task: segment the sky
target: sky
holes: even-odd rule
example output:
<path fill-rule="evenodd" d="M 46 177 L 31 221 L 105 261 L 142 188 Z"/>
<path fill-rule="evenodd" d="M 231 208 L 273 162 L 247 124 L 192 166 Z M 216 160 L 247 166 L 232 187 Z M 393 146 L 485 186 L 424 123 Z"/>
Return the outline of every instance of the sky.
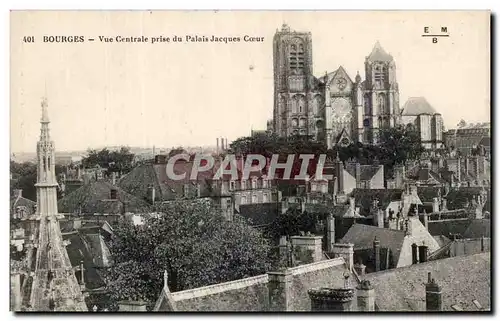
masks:
<path fill-rule="evenodd" d="M 358 70 L 364 79 L 364 61 L 377 41 L 395 58 L 400 94 L 401 109 L 408 97 L 423 96 L 443 117 L 446 128 L 454 128 L 461 118 L 473 123 L 490 121 L 490 17 L 488 12 L 362 11 L 357 12 L 339 11 L 249 11 L 190 12 L 146 11 L 60 11 L 11 12 L 11 152 L 35 152 L 39 134 L 42 97 L 47 96 L 52 137 L 59 151 L 82 150 L 92 147 L 127 145 L 137 147 L 159 147 L 215 145 L 216 137 L 225 137 L 230 141 L 250 134 L 251 129 L 265 129 L 267 120 L 273 117 L 273 78 L 272 39 L 276 29 L 286 22 L 295 31 L 310 31 L 312 35 L 314 74 L 318 77 L 335 70 L 342 65 L 353 80 Z M 141 37 L 182 37 L 184 42 L 144 43 L 102 43 L 98 37 Z M 216 43 L 210 42 L 185 42 L 186 35 L 195 36 L 242 37 L 246 35 L 265 38 L 261 42 Z M 44 36 L 83 36 L 86 42 L 58 43 L 42 42 Z M 451 37 L 441 39 L 434 45 L 430 38 L 421 36 L 425 27 L 437 33 L 445 25 Z M 34 36 L 35 43 L 23 42 L 24 36 Z"/>

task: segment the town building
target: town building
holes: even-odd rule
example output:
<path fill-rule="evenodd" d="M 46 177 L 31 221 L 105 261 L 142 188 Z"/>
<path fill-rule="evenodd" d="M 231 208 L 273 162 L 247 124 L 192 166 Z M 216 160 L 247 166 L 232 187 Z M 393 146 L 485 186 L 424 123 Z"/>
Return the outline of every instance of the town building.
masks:
<path fill-rule="evenodd" d="M 427 149 L 438 149 L 443 148 L 443 134 L 444 128 L 442 115 L 435 110 L 424 97 L 410 97 L 404 105 L 402 111 L 401 121 L 403 125 L 411 125 L 414 129 L 418 131 L 423 147 Z"/>

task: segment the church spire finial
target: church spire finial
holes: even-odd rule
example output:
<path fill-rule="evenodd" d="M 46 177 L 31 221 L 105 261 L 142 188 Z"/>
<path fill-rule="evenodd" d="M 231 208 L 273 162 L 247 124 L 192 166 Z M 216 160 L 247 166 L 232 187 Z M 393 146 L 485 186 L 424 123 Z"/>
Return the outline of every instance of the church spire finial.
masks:
<path fill-rule="evenodd" d="M 41 122 L 44 123 L 48 123 L 49 121 L 48 112 L 47 108 L 48 108 L 47 98 L 43 96 L 41 104 L 42 110 L 42 115 Z"/>

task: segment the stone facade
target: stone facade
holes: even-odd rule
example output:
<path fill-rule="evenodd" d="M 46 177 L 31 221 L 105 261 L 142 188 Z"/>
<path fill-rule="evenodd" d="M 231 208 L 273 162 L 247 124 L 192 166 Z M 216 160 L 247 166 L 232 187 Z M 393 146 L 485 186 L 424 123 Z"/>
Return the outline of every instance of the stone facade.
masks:
<path fill-rule="evenodd" d="M 273 132 L 281 136 L 301 135 L 310 137 L 324 142 L 330 148 L 336 144 L 348 145 L 352 142 L 377 143 L 377 134 L 380 128 L 393 127 L 400 123 L 399 90 L 396 78 L 396 67 L 393 57 L 385 51 L 378 42 L 365 60 L 365 82 L 358 73 L 353 81 L 342 66 L 335 71 L 318 78 L 313 76 L 312 37 L 310 32 L 293 32 L 287 25 L 283 25 L 282 29 L 276 32 L 273 40 L 274 76 L 274 95 Z"/>

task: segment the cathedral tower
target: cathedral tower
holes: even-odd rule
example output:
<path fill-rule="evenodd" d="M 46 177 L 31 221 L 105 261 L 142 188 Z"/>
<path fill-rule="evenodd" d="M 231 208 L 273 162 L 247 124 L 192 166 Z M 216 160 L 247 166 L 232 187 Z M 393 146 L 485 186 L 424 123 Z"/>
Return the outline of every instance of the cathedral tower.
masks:
<path fill-rule="evenodd" d="M 364 142 L 370 142 L 377 143 L 377 137 L 379 129 L 393 127 L 399 123 L 400 114 L 399 105 L 399 93 L 398 84 L 396 78 L 396 66 L 393 57 L 385 51 L 377 41 L 370 55 L 365 58 L 365 68 L 364 101 L 365 107 L 363 124 L 365 137 Z"/>
<path fill-rule="evenodd" d="M 63 241 L 58 220 L 62 215 L 58 215 L 57 202 L 57 184 L 55 172 L 55 149 L 54 142 L 50 139 L 49 122 L 47 107 L 47 102 L 44 98 L 42 102 L 42 111 L 40 139 L 37 145 L 37 181 L 35 185 L 37 190 L 37 207 L 34 219 L 37 226 L 34 230 L 38 235 L 28 260 L 34 262 L 34 269 L 29 277 L 31 288 L 26 291 L 30 297 L 26 309 L 32 311 L 87 311 L 80 285 L 76 278 Z"/>
<path fill-rule="evenodd" d="M 280 136 L 301 135 L 306 135 L 310 136 L 314 135 L 314 113 L 312 100 L 314 100 L 312 93 L 314 82 L 312 63 L 312 45 L 310 32 L 298 32 L 292 31 L 285 23 L 280 30 L 276 31 L 273 41 L 274 81 L 274 99 L 273 122 L 274 132 Z"/>

